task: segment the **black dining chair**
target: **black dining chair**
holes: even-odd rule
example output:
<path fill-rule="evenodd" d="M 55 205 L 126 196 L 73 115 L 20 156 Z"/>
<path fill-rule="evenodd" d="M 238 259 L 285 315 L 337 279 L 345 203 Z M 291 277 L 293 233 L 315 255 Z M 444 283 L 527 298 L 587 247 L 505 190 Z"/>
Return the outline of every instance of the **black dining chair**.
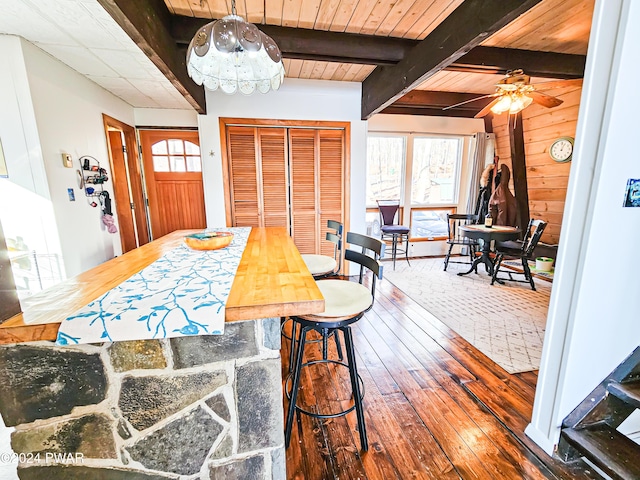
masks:
<path fill-rule="evenodd" d="M 465 237 L 458 227 L 476 223 L 478 219 L 478 215 L 474 214 L 447 214 L 448 236 L 447 243 L 449 247 L 444 260 L 444 271 L 446 271 L 449 263 L 457 263 L 472 264 L 477 250 L 479 246 L 478 240 Z M 469 261 L 455 261 L 450 259 L 453 249 L 457 245 L 467 248 Z"/>
<path fill-rule="evenodd" d="M 364 396 L 362 379 L 358 376 L 352 335 L 350 325 L 359 320 L 372 306 L 375 298 L 376 280 L 382 278 L 383 268 L 379 260 L 384 254 L 385 244 L 380 240 L 364 235 L 348 232 L 346 240 L 348 245 L 362 247 L 362 252 L 349 248 L 345 249 L 345 261 L 350 261 L 360 266 L 359 282 L 345 280 L 329 279 L 318 280 L 317 284 L 325 300 L 325 309 L 324 313 L 296 316 L 292 317 L 294 323 L 300 327 L 300 335 L 298 339 L 293 372 L 288 375 L 285 384 L 285 392 L 289 402 L 287 413 L 285 431 L 285 446 L 289 447 L 294 417 L 296 413 L 323 419 L 334 418 L 356 410 L 357 424 L 362 451 L 368 451 L 368 446 L 362 401 Z M 307 409 L 302 405 L 298 405 L 298 394 L 303 368 L 322 363 L 348 368 L 352 392 L 353 404 L 342 411 L 321 413 Z M 305 348 L 308 343 L 307 336 L 312 330 L 318 333 L 325 339 L 341 331 L 344 339 L 347 361 L 329 359 L 325 351 L 321 360 L 304 361 Z M 372 273 L 368 288 L 364 283 L 364 278 L 368 277 L 367 270 Z"/>
<path fill-rule="evenodd" d="M 394 271 L 398 252 L 404 253 L 408 264 L 410 265 L 408 257 L 410 228 L 406 226 L 396 223 L 400 205 L 399 200 L 377 200 L 381 221 L 381 226 L 380 228 L 382 241 L 391 240 L 392 248 L 392 257 Z M 403 241 L 405 244 L 404 248 L 402 248 Z"/>
<path fill-rule="evenodd" d="M 536 290 L 535 285 L 528 262 L 533 257 L 533 253 L 543 233 L 547 223 L 542 220 L 531 219 L 525 232 L 525 236 L 522 242 L 504 242 L 496 244 L 496 256 L 493 276 L 492 277 L 491 286 L 495 282 L 502 283 L 505 281 L 512 281 L 526 283 L 530 284 L 532 290 Z M 504 277 L 498 277 L 501 265 L 504 259 L 513 260 L 521 259 L 523 272 L 501 270 L 508 275 L 508 278 Z M 513 275 L 524 275 L 524 280 L 513 278 Z"/>

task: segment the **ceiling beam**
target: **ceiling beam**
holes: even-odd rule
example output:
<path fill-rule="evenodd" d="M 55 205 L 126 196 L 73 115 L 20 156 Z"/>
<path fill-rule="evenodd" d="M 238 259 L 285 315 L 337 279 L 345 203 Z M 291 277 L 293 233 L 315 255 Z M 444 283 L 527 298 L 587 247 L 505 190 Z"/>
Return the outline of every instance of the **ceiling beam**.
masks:
<path fill-rule="evenodd" d="M 528 75 L 535 77 L 566 79 L 583 78 L 586 61 L 586 56 L 582 55 L 492 47 L 478 46 L 448 66 L 447 70 L 476 73 L 505 74 L 510 70 L 521 69 Z"/>
<path fill-rule="evenodd" d="M 425 115 L 434 116 L 442 116 L 465 117 L 472 118 L 493 99 L 487 98 L 485 94 L 477 93 L 463 93 L 432 91 L 413 90 L 400 98 L 380 112 L 387 114 Z M 445 107 L 450 107 L 462 102 L 469 102 L 462 105 L 444 110 Z"/>
<path fill-rule="evenodd" d="M 259 28 L 272 38 L 280 48 L 284 58 L 319 61 L 374 65 L 395 65 L 408 55 L 411 50 L 421 42 L 415 40 L 399 38 L 305 29 L 259 24 Z M 530 76 L 564 79 L 573 78 L 582 78 L 586 59 L 585 55 L 563 54 L 559 53 L 477 46 L 445 69 L 475 73 L 505 74 L 510 70 L 521 68 Z M 196 31 L 211 20 L 177 15 L 171 17 L 171 34 L 178 44 L 185 47 L 189 44 Z"/>
<path fill-rule="evenodd" d="M 453 63 L 494 33 L 540 2 L 542 0 L 466 0 L 444 20 L 402 60 L 396 66 L 378 66 L 362 83 L 362 105 L 361 116 L 364 121 L 383 109 L 433 75 Z"/>
<path fill-rule="evenodd" d="M 270 25 L 258 25 L 259 29 L 272 38 L 276 42 L 284 58 L 360 64 L 379 65 L 394 65 L 403 59 L 415 46 L 418 42 L 414 40 L 378 36 L 285 27 Z M 171 35 L 178 44 L 188 45 L 198 29 L 212 20 L 175 15 L 171 19 Z"/>
<path fill-rule="evenodd" d="M 206 113 L 206 105 L 204 89 L 193 82 L 188 75 L 184 56 L 180 54 L 175 42 L 170 33 L 171 15 L 166 6 L 162 0 L 97 0 L 102 6 L 138 46 L 151 60 L 194 108 L 201 114 Z"/>

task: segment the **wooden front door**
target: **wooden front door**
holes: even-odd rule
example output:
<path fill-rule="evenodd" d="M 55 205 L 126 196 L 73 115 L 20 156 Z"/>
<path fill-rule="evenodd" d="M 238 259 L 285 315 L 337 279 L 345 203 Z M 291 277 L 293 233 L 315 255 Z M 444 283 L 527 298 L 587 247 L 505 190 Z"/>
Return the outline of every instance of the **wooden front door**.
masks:
<path fill-rule="evenodd" d="M 148 224 L 142 182 L 142 171 L 138 155 L 138 147 L 134 128 L 118 120 L 103 114 L 103 120 L 107 141 L 113 184 L 113 198 L 117 215 L 123 254 L 149 242 Z"/>
<path fill-rule="evenodd" d="M 206 224 L 199 139 L 197 131 L 141 130 L 140 135 L 143 157 L 152 236 L 156 239 L 175 230 L 205 228 Z"/>

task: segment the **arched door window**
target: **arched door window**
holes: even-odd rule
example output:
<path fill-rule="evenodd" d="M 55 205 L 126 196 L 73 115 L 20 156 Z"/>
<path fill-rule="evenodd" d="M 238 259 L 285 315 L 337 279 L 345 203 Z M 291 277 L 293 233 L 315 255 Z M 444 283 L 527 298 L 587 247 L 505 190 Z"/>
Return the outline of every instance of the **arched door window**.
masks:
<path fill-rule="evenodd" d="M 179 139 L 166 139 L 155 143 L 151 146 L 154 172 L 202 172 L 202 167 L 199 146 L 187 140 Z"/>

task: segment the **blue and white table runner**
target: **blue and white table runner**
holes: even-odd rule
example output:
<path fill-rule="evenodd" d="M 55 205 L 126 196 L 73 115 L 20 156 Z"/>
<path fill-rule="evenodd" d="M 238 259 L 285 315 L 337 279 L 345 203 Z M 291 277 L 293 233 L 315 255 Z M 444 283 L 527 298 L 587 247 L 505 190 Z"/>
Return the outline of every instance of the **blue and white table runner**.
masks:
<path fill-rule="evenodd" d="M 219 250 L 197 251 L 182 245 L 170 251 L 150 265 L 65 319 L 61 324 L 56 341 L 57 345 L 165 338 L 198 335 L 219 335 L 223 333 L 225 320 L 225 305 L 250 232 L 250 226 L 219 229 L 234 232 L 233 242 L 227 247 Z"/>

